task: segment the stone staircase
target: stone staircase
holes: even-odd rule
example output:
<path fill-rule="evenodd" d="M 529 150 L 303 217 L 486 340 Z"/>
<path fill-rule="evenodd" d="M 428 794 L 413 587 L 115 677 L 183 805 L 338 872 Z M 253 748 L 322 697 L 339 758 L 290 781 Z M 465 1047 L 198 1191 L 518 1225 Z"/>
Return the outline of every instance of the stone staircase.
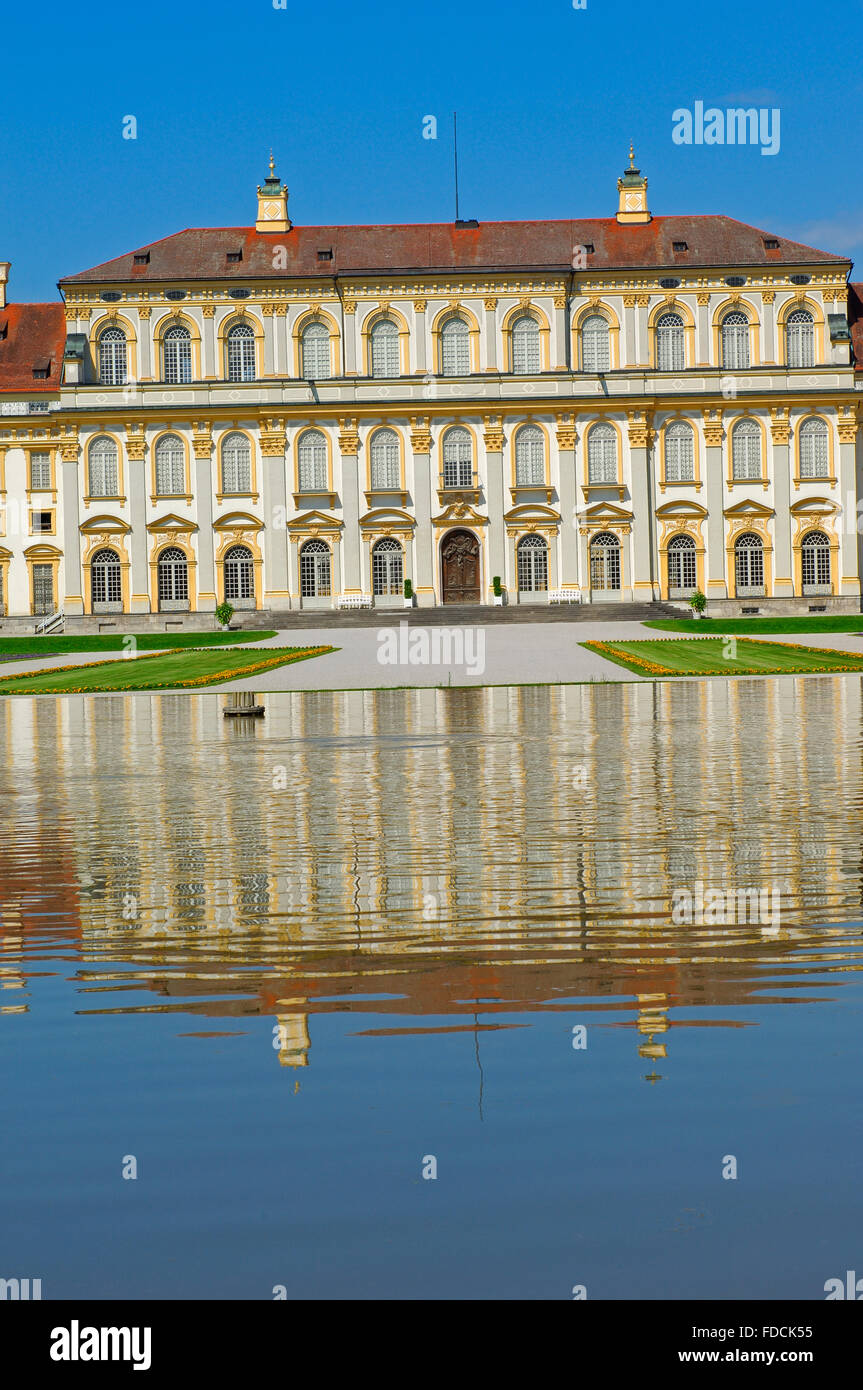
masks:
<path fill-rule="evenodd" d="M 655 602 L 651 603 L 613 603 L 497 606 L 476 604 L 410 608 L 384 608 L 346 611 L 316 610 L 280 612 L 264 611 L 242 615 L 243 628 L 287 630 L 369 627 L 397 627 L 400 622 L 422 627 L 446 627 L 530 623 L 609 623 L 685 617 L 689 611 L 688 606 Z"/>

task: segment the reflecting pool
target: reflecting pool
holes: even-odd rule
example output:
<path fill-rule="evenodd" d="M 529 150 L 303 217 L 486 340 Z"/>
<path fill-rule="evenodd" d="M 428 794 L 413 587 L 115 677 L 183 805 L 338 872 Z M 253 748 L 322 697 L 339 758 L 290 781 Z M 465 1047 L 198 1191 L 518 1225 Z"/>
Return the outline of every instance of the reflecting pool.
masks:
<path fill-rule="evenodd" d="M 863 854 L 863 684 L 842 678 L 267 695 L 264 720 L 224 720 L 225 695 L 20 698 L 0 702 L 0 1054 L 2 1061 L 0 1277 L 42 1278 L 43 1298 L 573 1298 L 661 1299 L 750 1297 L 824 1299 L 824 1281 L 863 1267 L 860 1233 Z"/>

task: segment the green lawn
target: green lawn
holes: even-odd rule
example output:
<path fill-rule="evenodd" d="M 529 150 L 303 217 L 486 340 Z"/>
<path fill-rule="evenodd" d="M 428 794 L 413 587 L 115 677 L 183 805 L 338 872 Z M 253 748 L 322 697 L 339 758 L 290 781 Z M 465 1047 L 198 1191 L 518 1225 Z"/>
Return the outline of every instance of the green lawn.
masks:
<path fill-rule="evenodd" d="M 30 658 L 46 655 L 100 651 L 124 651 L 133 637 L 136 651 L 182 648 L 197 648 L 257 642 L 277 635 L 272 631 L 239 631 L 233 632 L 149 632 L 145 634 L 112 635 L 65 635 L 37 637 L 33 635 L 18 637 L 0 636 L 0 655 L 6 654 L 16 656 L 20 653 Z"/>
<path fill-rule="evenodd" d="M 277 667 L 337 650 L 332 646 L 308 648 L 269 648 L 259 652 L 233 650 L 181 650 L 170 653 L 92 663 L 0 677 L 0 696 L 10 694 L 62 694 L 88 692 L 175 690 L 186 688 L 201 688 L 244 677 L 256 678 Z"/>
<path fill-rule="evenodd" d="M 835 632 L 863 632 L 863 613 L 855 615 L 842 615 L 782 617 L 751 617 L 723 619 L 658 619 L 645 621 L 644 626 L 650 628 L 691 633 L 702 635 L 733 633 L 742 633 L 755 637 L 761 634 Z"/>
<path fill-rule="evenodd" d="M 583 646 L 639 675 L 646 676 L 772 674 L 819 672 L 863 672 L 863 656 L 829 649 L 819 649 L 738 637 L 733 647 L 723 637 L 707 638 L 630 641 L 584 642 Z"/>

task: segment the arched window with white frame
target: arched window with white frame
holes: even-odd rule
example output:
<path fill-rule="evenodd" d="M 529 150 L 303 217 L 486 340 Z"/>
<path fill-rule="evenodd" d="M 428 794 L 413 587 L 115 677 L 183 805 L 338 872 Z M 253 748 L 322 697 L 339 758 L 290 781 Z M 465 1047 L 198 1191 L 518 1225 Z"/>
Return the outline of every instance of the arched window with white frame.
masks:
<path fill-rule="evenodd" d="M 799 455 L 800 477 L 804 479 L 825 479 L 829 477 L 829 455 L 828 428 L 825 421 L 815 418 L 808 418 L 801 423 L 799 433 Z"/>
<path fill-rule="evenodd" d="M 685 369 L 685 329 L 683 317 L 674 312 L 663 315 L 657 322 L 655 331 L 656 341 L 656 361 L 658 371 L 681 371 Z"/>
<path fill-rule="evenodd" d="M 391 319 L 384 318 L 377 321 L 372 327 L 370 337 L 370 359 L 371 375 L 376 378 L 392 378 L 400 375 L 400 347 L 398 325 Z"/>
<path fill-rule="evenodd" d="M 609 423 L 605 422 L 595 425 L 590 431 L 588 437 L 588 484 L 616 484 L 618 480 L 617 439 L 615 428 Z"/>
<path fill-rule="evenodd" d="M 331 551 L 325 542 L 316 539 L 305 542 L 300 551 L 300 586 L 302 598 L 312 598 L 329 597 L 331 593 Z"/>
<path fill-rule="evenodd" d="M 94 613 L 116 611 L 122 611 L 122 574 L 119 556 L 110 548 L 98 550 L 93 556 L 90 565 L 91 587 L 91 605 Z"/>
<path fill-rule="evenodd" d="M 666 427 L 664 440 L 665 452 L 665 481 L 669 483 L 674 482 L 691 482 L 695 480 L 694 433 L 692 425 L 685 421 L 678 420 L 670 423 Z"/>
<path fill-rule="evenodd" d="M 305 380 L 327 380 L 331 374 L 330 335 L 327 325 L 320 321 L 313 321 L 304 327 L 301 337 L 301 374 Z"/>
<path fill-rule="evenodd" d="M 814 366 L 814 322 L 812 314 L 803 308 L 792 312 L 786 322 L 786 363 L 789 367 L 807 368 Z"/>
<path fill-rule="evenodd" d="M 232 432 L 225 437 L 221 445 L 222 475 L 222 494 L 250 494 L 252 489 L 251 448 L 248 436 L 239 432 Z"/>
<path fill-rule="evenodd" d="M 391 428 L 383 428 L 375 431 L 371 438 L 370 455 L 371 488 L 375 490 L 397 490 L 400 485 L 400 451 L 398 435 Z"/>
<path fill-rule="evenodd" d="M 299 439 L 297 447 L 298 465 L 298 484 L 300 492 L 319 492 L 328 490 L 328 466 L 326 438 L 321 431 L 310 429 L 303 432 Z"/>
<path fill-rule="evenodd" d="M 697 584 L 697 570 L 695 542 L 691 536 L 681 534 L 674 537 L 669 541 L 667 549 L 668 588 L 669 598 L 689 597 L 695 591 Z"/>
<path fill-rule="evenodd" d="M 511 327 L 511 348 L 512 370 L 514 374 L 529 374 L 538 373 L 541 369 L 540 328 L 536 320 L 528 313 L 516 318 Z"/>
<path fill-rule="evenodd" d="M 765 592 L 764 583 L 764 566 L 763 541 L 757 534 L 747 532 L 740 536 L 735 543 L 735 573 L 736 591 L 738 595 L 763 596 Z"/>
<path fill-rule="evenodd" d="M 461 316 L 455 315 L 444 321 L 440 331 L 440 371 L 442 376 L 463 376 L 470 374 L 470 334 L 467 322 Z"/>
<path fill-rule="evenodd" d="M 191 336 L 188 329 L 182 325 L 175 325 L 166 331 L 163 341 L 163 378 L 166 383 L 175 384 L 189 384 L 192 380 Z"/>
<path fill-rule="evenodd" d="M 592 537 L 589 548 L 590 570 L 590 585 L 592 590 L 611 591 L 620 591 L 621 585 L 620 545 L 618 538 L 613 533 L 601 532 Z"/>
<path fill-rule="evenodd" d="M 516 486 L 544 485 L 546 480 L 545 451 L 545 437 L 540 427 L 532 424 L 520 426 L 517 432 L 515 442 Z"/>
<path fill-rule="evenodd" d="M 548 545 L 543 537 L 532 534 L 520 538 L 517 547 L 517 578 L 519 591 L 524 593 L 545 592 L 548 588 Z"/>
<path fill-rule="evenodd" d="M 732 477 L 736 480 L 758 479 L 762 478 L 762 434 L 758 423 L 752 419 L 742 419 L 734 425 L 731 438 L 732 458 Z"/>
<path fill-rule="evenodd" d="M 374 597 L 395 597 L 403 594 L 403 551 L 400 543 L 391 537 L 378 540 L 372 548 L 372 585 Z"/>
<path fill-rule="evenodd" d="M 736 370 L 749 369 L 750 363 L 749 321 L 743 311 L 735 310 L 724 315 L 721 326 L 722 367 L 727 370 Z"/>
<path fill-rule="evenodd" d="M 806 533 L 801 541 L 801 557 L 803 594 L 828 594 L 832 593 L 831 578 L 831 558 L 829 537 L 823 532 L 817 530 Z"/>
<path fill-rule="evenodd" d="M 100 383 L 107 385 L 121 385 L 127 382 L 127 338 L 122 328 L 113 326 L 105 329 L 99 336 L 99 365 Z"/>
<path fill-rule="evenodd" d="M 470 488 L 473 484 L 473 452 L 470 432 L 462 426 L 455 426 L 446 431 L 443 438 L 443 488 Z"/>
<path fill-rule="evenodd" d="M 224 578 L 224 598 L 236 609 L 255 609 L 254 561 L 251 549 L 242 545 L 234 545 L 225 553 L 223 562 Z"/>
<path fill-rule="evenodd" d="M 119 479 L 118 450 L 116 442 L 108 436 L 99 436 L 91 442 L 88 452 L 88 480 L 89 496 L 105 498 L 118 496 L 119 491 Z"/>
<path fill-rule="evenodd" d="M 234 324 L 229 330 L 227 336 L 227 379 L 232 382 L 247 382 L 256 380 L 255 347 L 255 337 L 253 328 L 247 323 Z"/>
<path fill-rule="evenodd" d="M 605 372 L 610 370 L 610 345 L 609 324 L 603 316 L 596 314 L 587 317 L 582 324 L 581 333 L 582 370 L 586 372 Z"/>
<path fill-rule="evenodd" d="M 187 557 L 179 547 L 168 547 L 160 553 L 157 564 L 158 602 L 160 611 L 187 611 L 189 606 L 188 565 Z"/>
<path fill-rule="evenodd" d="M 172 434 L 160 436 L 156 444 L 155 453 L 155 471 L 156 495 L 161 496 L 185 495 L 185 452 L 183 442 L 179 436 Z"/>

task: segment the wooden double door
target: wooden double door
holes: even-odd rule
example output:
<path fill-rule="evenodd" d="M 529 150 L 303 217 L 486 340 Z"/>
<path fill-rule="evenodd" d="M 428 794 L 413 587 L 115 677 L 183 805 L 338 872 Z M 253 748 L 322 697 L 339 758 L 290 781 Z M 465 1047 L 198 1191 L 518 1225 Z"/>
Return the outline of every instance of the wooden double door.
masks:
<path fill-rule="evenodd" d="M 442 595 L 444 603 L 478 603 L 480 599 L 480 546 L 477 537 L 467 531 L 456 530 L 447 533 L 441 544 Z"/>

